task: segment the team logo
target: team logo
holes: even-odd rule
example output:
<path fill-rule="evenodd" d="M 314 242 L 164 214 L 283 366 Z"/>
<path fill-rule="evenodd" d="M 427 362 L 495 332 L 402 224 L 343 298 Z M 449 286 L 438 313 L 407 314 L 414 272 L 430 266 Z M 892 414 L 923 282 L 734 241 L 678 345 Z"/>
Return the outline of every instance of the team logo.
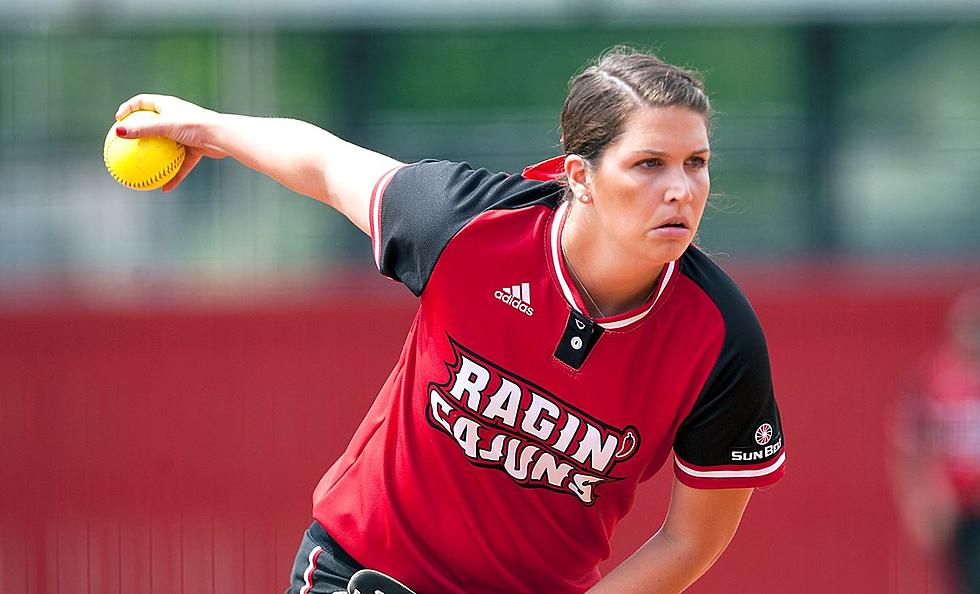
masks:
<path fill-rule="evenodd" d="M 594 504 L 602 483 L 621 479 L 611 475 L 616 465 L 633 457 L 640 447 L 640 435 L 635 427 L 616 428 L 606 424 L 567 404 L 554 395 L 512 374 L 450 340 L 456 359 L 446 363 L 448 378 L 441 383 L 429 383 L 426 416 L 431 426 L 455 442 L 471 464 L 504 472 L 518 485 L 528 488 L 543 488 L 577 497 L 586 506 Z"/>
<path fill-rule="evenodd" d="M 499 300 L 517 310 L 531 317 L 534 311 L 531 306 L 530 283 L 522 283 L 519 285 L 514 285 L 509 287 L 505 287 L 494 292 L 494 297 Z"/>
<path fill-rule="evenodd" d="M 755 433 L 755 440 L 758 445 L 763 446 L 769 443 L 773 435 L 773 428 L 769 423 L 764 423 L 758 427 Z"/>
<path fill-rule="evenodd" d="M 757 449 L 743 448 L 737 448 L 730 451 L 731 461 L 736 462 L 752 462 L 766 460 L 777 454 L 783 447 L 783 439 L 781 435 L 776 435 L 774 428 L 770 423 L 763 423 L 756 430 L 754 436 L 754 440 L 759 447 Z"/>

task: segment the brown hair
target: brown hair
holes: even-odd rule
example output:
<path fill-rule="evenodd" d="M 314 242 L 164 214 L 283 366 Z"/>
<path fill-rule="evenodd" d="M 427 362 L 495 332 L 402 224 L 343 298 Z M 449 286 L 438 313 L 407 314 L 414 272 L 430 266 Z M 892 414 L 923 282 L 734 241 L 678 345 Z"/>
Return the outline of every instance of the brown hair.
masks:
<path fill-rule="evenodd" d="M 560 118 L 561 137 L 565 154 L 577 154 L 593 165 L 597 164 L 607 146 L 616 141 L 623 132 L 624 122 L 635 109 L 642 107 L 686 107 L 704 116 L 706 125 L 710 126 L 711 109 L 700 76 L 694 72 L 665 63 L 654 55 L 623 46 L 617 46 L 599 56 L 583 71 L 571 80 Z"/>

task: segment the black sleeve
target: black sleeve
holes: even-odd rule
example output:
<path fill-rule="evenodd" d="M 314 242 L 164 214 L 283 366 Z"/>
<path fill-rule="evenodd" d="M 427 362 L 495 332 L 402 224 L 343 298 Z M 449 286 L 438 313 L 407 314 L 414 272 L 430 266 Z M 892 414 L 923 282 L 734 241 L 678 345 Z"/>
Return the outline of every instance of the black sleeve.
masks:
<path fill-rule="evenodd" d="M 678 468 L 677 476 L 684 482 L 695 487 L 734 487 L 763 486 L 776 481 L 783 475 L 784 447 L 781 419 L 774 395 L 768 351 L 762 327 L 747 300 L 733 283 L 725 277 L 726 281 L 708 281 L 715 286 L 706 287 L 721 311 L 725 324 L 725 338 L 716 362 L 692 409 L 680 426 L 674 444 Z"/>
<path fill-rule="evenodd" d="M 376 239 L 376 261 L 380 271 L 387 276 L 402 282 L 416 295 L 421 294 L 441 252 L 455 234 L 477 215 L 492 209 L 517 208 L 552 199 L 561 192 L 556 183 L 529 180 L 517 175 L 491 172 L 485 169 L 473 170 L 468 164 L 443 161 L 423 161 L 402 168 L 396 172 L 382 192 L 380 202 L 379 230 L 373 232 L 381 236 Z"/>

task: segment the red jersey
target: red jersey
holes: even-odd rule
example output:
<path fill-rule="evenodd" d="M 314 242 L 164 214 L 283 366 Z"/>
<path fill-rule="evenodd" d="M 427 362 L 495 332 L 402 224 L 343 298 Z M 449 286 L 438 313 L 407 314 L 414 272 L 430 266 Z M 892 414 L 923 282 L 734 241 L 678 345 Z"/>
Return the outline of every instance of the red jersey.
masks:
<path fill-rule="evenodd" d="M 314 494 L 313 516 L 362 565 L 385 571 L 418 591 L 460 594 L 583 592 L 600 579 L 596 565 L 609 556 L 613 528 L 631 507 L 638 484 L 652 476 L 674 452 L 674 473 L 684 484 L 698 488 L 756 487 L 771 484 L 783 476 L 785 456 L 779 414 L 773 397 L 767 350 L 761 328 L 747 301 L 729 278 L 695 247 L 665 266 L 651 299 L 635 310 L 609 318 L 591 319 L 569 275 L 558 246 L 568 209 L 558 183 L 471 169 L 464 164 L 425 161 L 391 172 L 380 181 L 372 198 L 372 236 L 378 268 L 420 296 L 420 305 L 400 358 L 346 451 L 321 480 Z"/>

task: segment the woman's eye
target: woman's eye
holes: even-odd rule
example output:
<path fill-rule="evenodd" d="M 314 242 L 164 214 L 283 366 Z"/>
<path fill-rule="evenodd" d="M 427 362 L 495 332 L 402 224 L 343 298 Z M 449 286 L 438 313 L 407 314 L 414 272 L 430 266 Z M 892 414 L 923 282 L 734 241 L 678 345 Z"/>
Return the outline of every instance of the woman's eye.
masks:
<path fill-rule="evenodd" d="M 707 160 L 701 157 L 693 157 L 688 160 L 689 166 L 696 168 L 702 168 L 707 166 Z"/>
<path fill-rule="evenodd" d="M 639 165 L 645 168 L 653 168 L 661 165 L 662 164 L 660 159 L 648 159 L 640 162 Z"/>

